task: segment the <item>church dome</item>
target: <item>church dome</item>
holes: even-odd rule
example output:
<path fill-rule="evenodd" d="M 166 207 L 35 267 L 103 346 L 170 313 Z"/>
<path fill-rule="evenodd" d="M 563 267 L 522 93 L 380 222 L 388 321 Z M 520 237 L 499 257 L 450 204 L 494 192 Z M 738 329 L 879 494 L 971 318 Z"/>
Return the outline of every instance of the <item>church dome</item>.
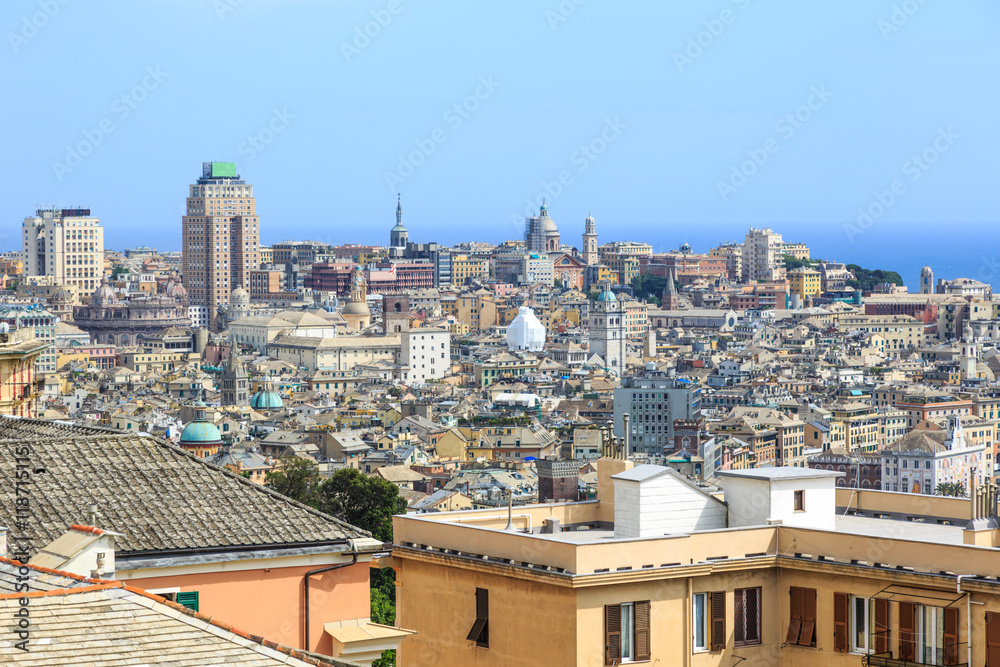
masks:
<path fill-rule="evenodd" d="M 370 310 L 365 302 L 351 300 L 346 304 L 341 312 L 344 315 L 362 315 L 367 316 L 371 314 Z"/>
<path fill-rule="evenodd" d="M 598 296 L 597 301 L 608 302 L 616 302 L 617 299 L 614 293 L 610 290 L 610 286 L 609 286 Z"/>
<path fill-rule="evenodd" d="M 277 410 L 283 408 L 283 401 L 279 393 L 274 390 L 270 382 L 266 382 L 259 391 L 255 393 L 251 399 L 251 407 L 256 410 Z"/>
<path fill-rule="evenodd" d="M 547 208 L 543 202 L 543 204 L 540 209 L 539 216 L 541 223 L 541 228 L 542 232 L 547 234 L 549 233 L 554 234 L 558 233 L 558 229 L 553 219 L 549 217 Z"/>
<path fill-rule="evenodd" d="M 101 283 L 97 290 L 93 293 L 91 301 L 93 305 L 100 306 L 117 303 L 117 298 L 113 290 L 110 285 L 107 275 L 103 275 L 101 281 Z"/>
<path fill-rule="evenodd" d="M 181 299 L 187 297 L 187 292 L 182 283 L 173 276 L 169 279 L 165 292 L 166 296 L 177 299 Z"/>
<path fill-rule="evenodd" d="M 51 298 L 54 303 L 68 303 L 72 302 L 73 298 L 71 294 L 67 289 L 61 288 L 55 292 Z"/>
<path fill-rule="evenodd" d="M 197 418 L 186 425 L 182 432 L 179 444 L 182 446 L 187 445 L 221 443 L 221 436 L 218 427 L 202 418 Z"/>
<path fill-rule="evenodd" d="M 241 286 L 237 286 L 231 293 L 230 298 L 230 304 L 235 307 L 244 306 L 244 307 L 249 306 L 250 296 L 248 292 Z"/>
<path fill-rule="evenodd" d="M 692 248 L 689 244 L 685 242 L 680 248 L 680 252 L 683 254 L 689 254 L 692 252 Z"/>

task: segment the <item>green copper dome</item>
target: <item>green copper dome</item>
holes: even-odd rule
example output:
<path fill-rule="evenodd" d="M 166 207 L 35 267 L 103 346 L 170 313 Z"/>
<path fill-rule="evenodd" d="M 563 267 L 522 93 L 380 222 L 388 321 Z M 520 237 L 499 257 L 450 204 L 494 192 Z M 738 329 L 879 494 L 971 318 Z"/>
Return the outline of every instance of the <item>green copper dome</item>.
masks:
<path fill-rule="evenodd" d="M 262 389 L 255 393 L 251 399 L 251 407 L 256 410 L 277 410 L 283 408 L 283 401 L 280 395 L 276 391 L 270 390 L 266 390 Z"/>
<path fill-rule="evenodd" d="M 606 289 L 598 296 L 597 301 L 612 302 L 618 301 L 615 295 L 610 289 Z"/>
<path fill-rule="evenodd" d="M 208 444 L 221 442 L 221 437 L 218 428 L 213 424 L 203 419 L 195 419 L 186 425 L 182 432 L 180 442 L 181 445 L 190 444 Z"/>

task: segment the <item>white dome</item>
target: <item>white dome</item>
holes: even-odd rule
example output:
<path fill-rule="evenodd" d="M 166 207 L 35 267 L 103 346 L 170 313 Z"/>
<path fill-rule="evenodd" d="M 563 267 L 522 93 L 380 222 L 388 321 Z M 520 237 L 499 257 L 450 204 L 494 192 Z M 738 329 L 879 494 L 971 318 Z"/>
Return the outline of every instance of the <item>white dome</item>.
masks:
<path fill-rule="evenodd" d="M 517 315 L 506 330 L 507 345 L 510 350 L 542 351 L 544 345 L 546 334 L 545 326 L 539 321 L 530 307 L 521 306 Z"/>

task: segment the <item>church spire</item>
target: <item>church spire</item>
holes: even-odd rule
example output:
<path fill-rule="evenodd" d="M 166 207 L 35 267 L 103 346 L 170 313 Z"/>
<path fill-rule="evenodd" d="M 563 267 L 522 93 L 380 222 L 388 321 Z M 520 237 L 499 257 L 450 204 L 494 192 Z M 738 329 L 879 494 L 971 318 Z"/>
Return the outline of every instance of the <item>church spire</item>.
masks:
<path fill-rule="evenodd" d="M 398 198 L 397 202 L 396 217 L 397 225 L 402 226 L 402 218 L 401 197 L 401 193 L 397 193 Z"/>

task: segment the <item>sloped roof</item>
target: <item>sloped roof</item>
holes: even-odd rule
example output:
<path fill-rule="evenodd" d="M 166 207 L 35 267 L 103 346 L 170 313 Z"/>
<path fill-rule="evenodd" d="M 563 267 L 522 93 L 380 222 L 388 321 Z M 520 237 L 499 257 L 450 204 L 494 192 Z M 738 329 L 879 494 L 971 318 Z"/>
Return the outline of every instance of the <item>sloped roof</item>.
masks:
<path fill-rule="evenodd" d="M 19 568 L 6 558 L 0 558 L 0 610 L 11 615 L 20 607 L 20 597 L 30 595 L 32 636 L 29 651 L 23 651 L 14 645 L 17 640 L 0 642 L 0 663 L 34 667 L 48 667 L 52 665 L 88 665 L 94 667 L 122 667 L 139 664 L 154 667 L 222 664 L 249 667 L 291 666 L 304 667 L 308 665 L 350 667 L 356 663 L 304 653 L 230 627 L 165 599 L 119 582 L 86 578 L 54 570 L 28 566 L 32 593 L 9 593 L 5 590 L 16 578 Z M 36 637 L 46 639 L 45 643 L 37 642 Z"/>
<path fill-rule="evenodd" d="M 942 451 L 946 449 L 943 443 L 948 434 L 943 431 L 935 431 L 917 430 L 909 433 L 887 446 L 884 450 L 900 452 L 923 452 L 930 453 Z"/>
<path fill-rule="evenodd" d="M 45 473 L 33 475 L 32 520 L 36 549 L 64 534 L 66 527 L 85 520 L 88 503 L 97 503 L 99 526 L 125 535 L 117 541 L 121 555 L 184 549 L 210 550 L 237 546 L 255 548 L 292 544 L 336 542 L 367 536 L 366 532 L 285 497 L 153 437 L 120 434 L 82 435 L 74 433 L 31 438 L 11 437 L 0 430 L 0 478 L 14 479 L 17 446 L 30 445 L 32 467 L 45 469 Z M 13 484 L 0 486 L 0 515 L 14 517 L 15 488 Z"/>

